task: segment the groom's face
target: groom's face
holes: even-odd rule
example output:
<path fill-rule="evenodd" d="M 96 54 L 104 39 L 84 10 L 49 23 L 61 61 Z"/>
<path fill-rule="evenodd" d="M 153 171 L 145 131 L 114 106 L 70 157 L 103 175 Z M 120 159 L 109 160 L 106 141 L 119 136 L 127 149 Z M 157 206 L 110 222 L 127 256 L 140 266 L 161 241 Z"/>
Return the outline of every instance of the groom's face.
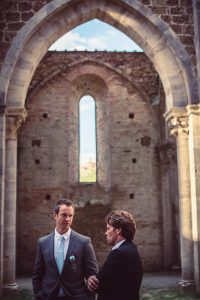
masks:
<path fill-rule="evenodd" d="M 74 209 L 72 206 L 68 206 L 64 204 L 60 206 L 58 214 L 54 214 L 54 218 L 56 223 L 56 230 L 59 232 L 57 233 L 63 234 L 68 231 L 72 223 L 74 214 Z"/>

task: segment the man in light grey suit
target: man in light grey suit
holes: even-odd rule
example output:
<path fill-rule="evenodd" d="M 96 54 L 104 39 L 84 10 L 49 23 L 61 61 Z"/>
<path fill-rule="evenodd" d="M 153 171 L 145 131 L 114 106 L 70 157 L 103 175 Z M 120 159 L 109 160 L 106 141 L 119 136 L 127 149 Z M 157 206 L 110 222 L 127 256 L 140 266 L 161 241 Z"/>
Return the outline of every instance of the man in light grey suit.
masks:
<path fill-rule="evenodd" d="M 56 225 L 55 230 L 50 234 L 39 239 L 32 279 L 34 298 L 38 300 L 93 300 L 94 296 L 87 288 L 86 281 L 90 275 L 97 274 L 98 270 L 95 254 L 89 238 L 79 234 L 71 229 L 70 227 L 72 223 L 75 209 L 73 202 L 65 199 L 62 199 L 57 201 L 53 212 Z"/>

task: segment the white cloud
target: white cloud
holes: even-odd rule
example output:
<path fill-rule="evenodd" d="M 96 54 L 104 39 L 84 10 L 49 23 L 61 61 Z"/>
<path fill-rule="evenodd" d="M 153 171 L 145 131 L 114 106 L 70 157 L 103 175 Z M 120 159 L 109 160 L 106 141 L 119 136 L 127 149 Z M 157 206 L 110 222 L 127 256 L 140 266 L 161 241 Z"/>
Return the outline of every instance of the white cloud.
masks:
<path fill-rule="evenodd" d="M 85 37 L 81 37 L 79 33 L 73 32 L 71 31 L 64 35 L 51 46 L 49 50 L 55 50 L 59 51 L 64 50 L 75 50 L 73 49 L 81 50 L 85 50 L 86 48 L 87 41 Z"/>
<path fill-rule="evenodd" d="M 87 49 L 92 51 L 96 49 L 103 50 L 105 50 L 108 46 L 108 38 L 103 36 L 93 37 L 89 38 L 83 37 L 81 37 L 79 33 L 73 32 L 71 31 L 63 36 L 52 45 L 49 50 L 55 50 L 59 51 L 66 50 L 72 51 L 76 49 L 77 50 L 83 50 Z"/>
<path fill-rule="evenodd" d="M 107 36 L 111 36 L 116 37 L 118 36 L 118 32 L 115 30 L 108 30 L 106 33 Z"/>
<path fill-rule="evenodd" d="M 111 51 L 115 50 L 122 51 L 131 51 L 136 50 L 141 51 L 141 49 L 131 40 L 118 30 L 114 29 L 107 28 L 102 31 L 101 32 L 97 30 L 101 26 L 96 25 L 97 27 L 90 29 L 90 36 L 84 36 L 78 32 L 77 33 L 77 28 L 71 31 L 64 35 L 52 45 L 49 49 L 50 50 L 64 51 L 65 50 L 71 51 L 78 50 L 82 51 L 87 50 L 91 51 L 98 50 L 106 50 Z M 86 35 L 89 31 L 86 30 Z"/>
<path fill-rule="evenodd" d="M 98 37 L 89 38 L 87 41 L 88 47 L 86 48 L 93 50 L 95 49 L 104 50 L 108 47 L 108 42 L 106 38 L 107 37 L 100 36 Z"/>

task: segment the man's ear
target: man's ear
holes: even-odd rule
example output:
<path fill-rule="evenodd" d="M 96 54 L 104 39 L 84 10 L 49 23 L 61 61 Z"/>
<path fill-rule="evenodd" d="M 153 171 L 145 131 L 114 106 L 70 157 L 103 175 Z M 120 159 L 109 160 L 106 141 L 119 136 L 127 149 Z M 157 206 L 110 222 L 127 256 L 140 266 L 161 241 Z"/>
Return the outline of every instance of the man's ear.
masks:
<path fill-rule="evenodd" d="M 116 228 L 117 234 L 120 235 L 121 235 L 121 228 Z"/>
<path fill-rule="evenodd" d="M 57 214 L 55 213 L 53 213 L 53 217 L 55 221 L 56 219 Z"/>

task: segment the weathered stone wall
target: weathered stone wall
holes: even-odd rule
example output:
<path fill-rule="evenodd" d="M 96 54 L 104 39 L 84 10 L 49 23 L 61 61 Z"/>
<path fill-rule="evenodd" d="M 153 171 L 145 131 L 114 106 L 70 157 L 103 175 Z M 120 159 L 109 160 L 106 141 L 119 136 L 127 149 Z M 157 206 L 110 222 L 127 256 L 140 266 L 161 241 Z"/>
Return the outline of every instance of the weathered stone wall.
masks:
<path fill-rule="evenodd" d="M 156 71 L 154 70 L 153 65 L 149 59 L 142 53 L 115 52 L 97 51 L 92 52 L 86 51 L 78 51 L 60 52 L 48 51 L 43 60 L 44 64 L 41 64 L 39 69 L 36 71 L 34 76 L 30 84 L 28 95 L 32 96 L 37 89 L 54 75 L 60 73 L 61 71 L 74 68 L 75 65 L 83 65 L 88 62 L 92 62 L 95 61 L 95 64 L 103 64 L 114 70 L 123 76 L 136 85 L 138 85 L 141 90 L 148 95 L 150 101 L 154 101 L 154 98 L 158 95 L 158 91 L 159 77 Z M 163 112 L 166 110 L 163 108 Z"/>
<path fill-rule="evenodd" d="M 19 131 L 18 156 L 18 233 L 17 252 L 18 272 L 25 273 L 31 273 L 35 252 L 36 242 L 39 237 L 48 233 L 53 229 L 51 210 L 54 203 L 60 196 L 69 197 L 78 204 L 73 228 L 91 237 L 100 264 L 104 261 L 106 253 L 109 249 L 104 238 L 105 225 L 104 218 L 111 209 L 124 209 L 130 211 L 135 217 L 137 224 L 136 242 L 143 258 L 145 270 L 158 270 L 163 268 L 162 212 L 160 160 L 157 149 L 161 141 L 160 113 L 162 116 L 163 104 L 157 103 L 156 108 L 151 104 L 159 94 L 159 85 L 158 76 L 151 63 L 143 53 L 70 52 L 49 52 L 40 64 L 31 83 L 26 102 L 28 117 L 26 121 Z M 98 182 L 91 184 L 78 183 L 78 103 L 80 98 L 86 94 L 92 95 L 96 101 L 97 119 Z M 165 192 L 169 194 L 169 189 Z"/>
<path fill-rule="evenodd" d="M 192 0 L 139 0 L 146 6 L 154 13 L 161 16 L 162 19 L 169 24 L 174 31 L 178 36 L 188 52 L 195 64 L 194 32 L 193 19 Z M 9 47 L 13 38 L 24 24 L 40 9 L 46 4 L 52 1 L 44 0 L 32 0 L 28 1 L 20 0 L 2 0 L 0 3 L 0 49 L 1 47 L 0 56 L 0 62 L 1 64 Z"/>
<path fill-rule="evenodd" d="M 50 211 L 55 200 L 62 195 L 79 201 L 74 227 L 91 236 L 100 262 L 102 262 L 108 248 L 102 238 L 104 230 L 103 218 L 110 209 L 121 207 L 132 211 L 138 223 L 138 232 L 136 240 L 144 259 L 146 270 L 162 269 L 162 257 L 163 247 L 162 232 L 163 222 L 161 205 L 163 200 L 171 195 L 171 205 L 176 209 L 178 204 L 173 201 L 177 196 L 177 190 L 173 187 L 175 193 L 169 190 L 170 182 L 176 182 L 176 164 L 169 168 L 171 162 L 164 158 L 164 167 L 160 165 L 159 143 L 165 134 L 165 127 L 158 124 L 164 122 L 161 116 L 165 109 L 164 99 L 160 106 L 152 108 L 149 103 L 156 103 L 159 79 L 150 62 L 141 54 L 111 53 L 70 53 L 48 54 L 36 72 L 29 90 L 26 105 L 29 115 L 25 124 L 19 133 L 18 208 L 18 271 L 31 273 L 36 241 L 38 237 L 49 232 L 53 227 Z M 78 184 L 77 160 L 78 150 L 77 100 L 86 93 L 92 93 L 96 100 L 98 113 L 97 120 L 98 131 L 97 135 L 99 163 L 98 168 L 99 173 L 98 184 L 85 186 Z M 180 39 L 195 65 L 194 34 L 192 0 L 141 0 L 141 2 L 168 23 Z M 1 0 L 0 5 L 0 66 L 14 37 L 27 21 L 41 8 L 50 1 Z M 164 168 L 166 174 L 171 171 L 172 177 L 162 193 L 162 201 L 160 193 L 161 177 Z M 24 252 L 23 248 L 25 237 L 29 241 Z M 179 215 L 175 210 L 174 219 Z M 177 249 L 176 258 L 179 253 Z"/>

